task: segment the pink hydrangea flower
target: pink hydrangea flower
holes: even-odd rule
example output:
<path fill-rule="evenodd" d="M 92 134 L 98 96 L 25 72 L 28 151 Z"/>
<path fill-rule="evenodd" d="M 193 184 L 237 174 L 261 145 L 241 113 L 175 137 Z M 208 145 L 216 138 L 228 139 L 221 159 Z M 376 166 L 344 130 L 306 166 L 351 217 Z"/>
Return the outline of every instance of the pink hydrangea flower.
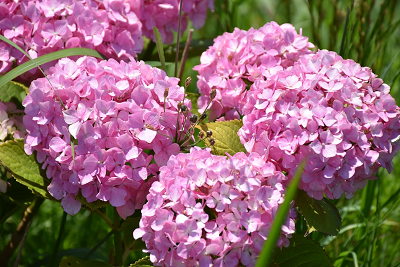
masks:
<path fill-rule="evenodd" d="M 267 80 L 256 80 L 251 86 L 245 97 L 243 126 L 238 133 L 243 144 L 249 152 L 257 152 L 279 164 L 281 168 L 292 175 L 301 161 L 307 157 L 307 161 L 300 186 L 310 196 L 320 200 L 325 195 L 330 198 L 338 198 L 344 193 L 347 198 L 351 198 L 356 191 L 364 187 L 368 179 L 376 179 L 375 174 L 379 167 L 384 167 L 390 172 L 393 168 L 392 159 L 400 149 L 400 121 L 400 111 L 394 99 L 389 93 L 390 88 L 368 68 L 363 67 L 351 60 L 345 60 L 333 52 L 322 50 L 314 54 L 302 55 L 293 66 L 277 72 Z"/>
<path fill-rule="evenodd" d="M 145 252 L 149 252 L 151 261 L 157 266 L 236 266 L 240 263 L 245 266 L 254 266 L 274 220 L 279 205 L 283 203 L 285 190 L 283 184 L 286 179 L 282 172 L 277 170 L 274 164 L 266 161 L 265 157 L 255 153 L 245 154 L 240 152 L 229 158 L 212 155 L 209 148 L 204 150 L 194 146 L 188 154 L 180 154 L 170 157 L 166 165 L 160 168 L 159 181 L 153 183 L 147 196 L 147 203 L 143 206 L 140 227 L 135 230 L 133 234 L 135 239 L 141 238 L 147 244 Z M 281 247 L 289 245 L 289 239 L 294 231 L 296 211 L 292 208 L 284 225 L 277 246 Z"/>
<path fill-rule="evenodd" d="M 23 49 L 33 58 L 66 48 L 83 47 L 95 49 L 109 58 L 122 59 L 126 60 L 143 50 L 142 25 L 138 17 L 140 6 L 133 1 L 129 1 L 69 0 L 62 1 L 58 0 L 52 0 L 40 1 L 36 0 L 18 1 L 7 0 L 2 2 L 2 12 L 0 12 L 0 33 L 14 42 Z M 13 62 L 20 64 L 29 60 L 26 56 L 10 46 L 0 43 L 0 53 L 3 62 L 0 71 L 2 75 L 10 69 Z M 23 76 L 24 80 L 32 81 L 32 77 L 42 74 L 35 68 Z M 53 63 L 43 65 L 45 69 L 55 64 Z"/>
<path fill-rule="evenodd" d="M 88 57 L 82 57 L 75 61 L 68 59 L 61 59 L 54 67 L 50 68 L 48 77 L 54 89 L 50 85 L 46 79 L 41 78 L 32 82 L 29 92 L 23 102 L 26 114 L 24 121 L 28 134 L 25 139 L 25 150 L 28 155 L 37 150 L 38 161 L 43 163 L 47 176 L 51 181 L 48 190 L 55 198 L 60 200 L 65 211 L 71 214 L 78 212 L 81 204 L 74 198 L 80 191 L 88 203 L 98 200 L 107 201 L 117 209 L 122 218 L 126 218 L 145 203 L 145 196 L 151 184 L 156 178 L 159 167 L 165 164 L 167 158 L 180 152 L 180 147 L 175 139 L 178 110 L 178 102 L 183 100 L 184 89 L 178 85 L 179 79 L 167 77 L 164 71 L 136 61 L 118 63 L 114 60 L 102 61 Z M 159 95 L 157 89 L 161 83 L 169 93 L 166 100 Z M 183 131 L 187 131 L 189 123 L 180 112 L 179 121 L 179 129 L 187 121 Z M 185 104 L 190 110 L 191 106 L 190 100 L 185 100 Z"/>
<path fill-rule="evenodd" d="M 268 80 L 278 72 L 288 68 L 294 64 L 301 55 L 312 53 L 310 49 L 314 47 L 302 33 L 298 34 L 293 26 L 289 24 L 284 24 L 280 26 L 275 22 L 271 22 L 258 29 L 251 29 L 247 31 L 241 30 L 236 28 L 232 33 L 225 33 L 214 40 L 214 45 L 202 54 L 200 60 L 201 64 L 193 68 L 199 72 L 197 85 L 201 95 L 198 100 L 199 112 L 203 112 L 210 100 L 210 93 L 212 89 L 217 89 L 217 94 L 210 107 L 210 120 L 214 120 L 219 118 L 229 120 L 234 119 L 238 119 L 244 114 L 243 107 L 244 102 L 243 98 L 248 87 L 257 80 L 263 81 Z M 292 86 L 299 86 L 298 81 L 292 80 L 298 78 L 294 76 L 287 79 L 286 83 L 293 83 Z"/>

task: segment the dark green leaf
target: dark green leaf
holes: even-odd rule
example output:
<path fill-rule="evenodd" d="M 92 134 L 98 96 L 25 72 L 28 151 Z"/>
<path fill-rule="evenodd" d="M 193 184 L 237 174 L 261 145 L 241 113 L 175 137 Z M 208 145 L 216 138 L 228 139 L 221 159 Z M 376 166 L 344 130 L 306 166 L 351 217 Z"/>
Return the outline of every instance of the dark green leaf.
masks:
<path fill-rule="evenodd" d="M 7 192 L 5 193 L 0 192 L 0 196 L 2 196 L 2 197 L 10 202 L 23 206 L 27 205 L 32 201 L 33 201 L 34 197 L 33 193 L 25 186 L 20 183 L 18 183 L 15 179 L 10 179 L 6 180 L 9 185 L 7 187 Z"/>
<path fill-rule="evenodd" d="M 93 260 L 89 260 L 85 261 L 81 259 L 77 258 L 73 256 L 69 256 L 64 258 L 63 258 L 59 266 L 62 267 L 111 267 L 112 265 L 102 261 Z"/>
<path fill-rule="evenodd" d="M 88 209 L 92 211 L 96 210 L 97 209 L 102 208 L 108 205 L 110 203 L 107 201 L 98 200 L 88 203 L 86 200 L 86 198 L 82 196 L 81 192 L 79 191 L 75 198 L 80 202 Z"/>
<path fill-rule="evenodd" d="M 311 239 L 304 237 L 300 235 L 294 234 L 290 241 L 290 246 L 281 250 L 278 248 L 275 249 L 275 253 L 273 257 L 273 264 L 269 266 L 290 267 L 331 267 L 333 266 L 330 260 L 321 245 L 315 241 Z"/>
<path fill-rule="evenodd" d="M 309 233 L 316 230 L 330 235 L 337 235 L 341 227 L 341 218 L 339 213 L 337 209 L 329 200 L 325 198 L 321 200 L 317 200 L 309 197 L 305 191 L 299 190 L 295 198 L 295 203 L 299 208 L 301 213 L 305 218 L 307 222 L 309 229 Z"/>
<path fill-rule="evenodd" d="M 22 139 L 18 140 L 10 140 L 4 143 L 0 144 L 0 160 L 3 165 L 10 171 L 15 179 L 20 183 L 26 186 L 35 193 L 42 197 L 54 200 L 47 190 L 47 187 L 50 183 L 49 179 L 46 178 L 41 175 L 40 166 L 36 160 L 34 155 L 29 156 L 25 153 L 24 148 L 24 143 Z"/>
<path fill-rule="evenodd" d="M 164 52 L 163 45 L 160 33 L 157 27 L 153 26 L 153 30 L 156 42 L 156 44 L 160 60 L 162 68 L 165 72 L 167 72 L 166 68 Z"/>

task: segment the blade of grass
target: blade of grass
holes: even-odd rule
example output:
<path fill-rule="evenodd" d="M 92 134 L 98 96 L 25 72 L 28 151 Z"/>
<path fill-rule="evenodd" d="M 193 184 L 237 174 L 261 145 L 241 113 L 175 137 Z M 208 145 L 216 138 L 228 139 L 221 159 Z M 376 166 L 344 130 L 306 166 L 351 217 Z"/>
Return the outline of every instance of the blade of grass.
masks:
<path fill-rule="evenodd" d="M 259 258 L 256 264 L 256 267 L 268 266 L 271 260 L 273 251 L 275 247 L 281 232 L 281 228 L 284 223 L 290 208 L 291 203 L 295 196 L 297 191 L 297 187 L 302 173 L 304 168 L 305 162 L 302 162 L 299 166 L 290 184 L 286 193 L 285 200 L 278 210 L 276 215 L 275 220 L 271 228 L 268 238 L 264 244 L 264 246 L 262 250 Z"/>
<path fill-rule="evenodd" d="M 162 68 L 166 73 L 167 71 L 165 61 L 165 59 L 163 45 L 160 33 L 156 26 L 153 26 L 153 30 L 156 42 L 157 49 L 158 53 Z"/>
<path fill-rule="evenodd" d="M 11 45 L 20 51 L 31 60 L 17 67 L 10 71 L 0 78 L 0 88 L 13 79 L 26 72 L 36 67 L 38 67 L 44 75 L 44 72 L 40 66 L 45 63 L 65 57 L 72 56 L 91 56 L 96 57 L 102 59 L 107 59 L 105 56 L 96 51 L 92 49 L 86 48 L 74 48 L 66 49 L 50 53 L 39 57 L 33 60 L 27 53 L 14 43 L 6 38 L 0 34 L 0 40 L 1 40 Z"/>
<path fill-rule="evenodd" d="M 184 0 L 180 1 L 179 13 L 178 30 L 177 37 L 176 52 L 175 65 L 174 76 L 177 77 L 178 68 L 179 54 L 179 45 L 181 32 L 181 25 L 182 9 L 183 1 Z"/>

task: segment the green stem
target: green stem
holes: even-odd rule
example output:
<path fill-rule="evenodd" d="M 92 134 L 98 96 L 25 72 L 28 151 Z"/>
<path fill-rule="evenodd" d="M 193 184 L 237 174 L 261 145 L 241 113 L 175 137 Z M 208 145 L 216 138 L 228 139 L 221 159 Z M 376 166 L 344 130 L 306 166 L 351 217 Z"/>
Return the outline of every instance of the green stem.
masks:
<path fill-rule="evenodd" d="M 109 217 L 105 214 L 101 212 L 98 209 L 94 211 L 101 216 L 106 222 L 110 227 L 110 228 L 114 229 L 115 228 L 113 223 Z"/>
<path fill-rule="evenodd" d="M 114 230 L 111 230 L 100 242 L 87 253 L 83 259 L 86 260 L 103 244 L 112 234 L 113 236 Z"/>
<path fill-rule="evenodd" d="M 54 266 L 54 265 L 57 255 L 62 238 L 63 232 L 64 232 L 67 215 L 68 214 L 64 211 L 60 227 L 59 234 L 56 241 L 51 257 L 48 263 L 48 265 L 49 267 Z"/>
<path fill-rule="evenodd" d="M 122 251 L 122 244 L 121 231 L 119 230 L 114 230 L 114 238 L 115 258 L 115 262 L 117 266 L 122 266 L 123 262 L 122 261 L 123 252 Z M 120 225 L 120 217 L 118 213 L 116 207 L 114 210 L 114 229 L 118 229 Z"/>
<path fill-rule="evenodd" d="M 43 198 L 36 198 L 31 205 L 27 207 L 19 224 L 17 228 L 13 233 L 10 240 L 4 248 L 0 254 L 0 263 L 6 265 L 12 255 L 17 248 L 24 236 L 28 226 L 32 221 L 34 217 L 38 212 L 40 207 L 44 200 Z"/>

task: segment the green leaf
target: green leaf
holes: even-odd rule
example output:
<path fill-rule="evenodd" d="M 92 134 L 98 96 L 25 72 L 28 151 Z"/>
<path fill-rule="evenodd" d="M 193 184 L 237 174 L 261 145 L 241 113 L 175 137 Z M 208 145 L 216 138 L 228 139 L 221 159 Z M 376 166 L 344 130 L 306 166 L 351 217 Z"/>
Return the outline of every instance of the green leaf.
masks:
<path fill-rule="evenodd" d="M 148 66 L 149 65 L 153 67 L 160 67 L 163 65 L 158 61 L 147 61 L 145 62 Z M 175 63 L 172 62 L 165 62 L 166 67 L 167 66 L 169 66 Z"/>
<path fill-rule="evenodd" d="M 16 102 L 13 100 L 17 100 L 17 102 L 22 103 L 22 102 L 25 97 L 27 93 L 26 89 L 28 88 L 19 83 L 12 81 L 10 81 L 0 88 L 0 100 L 4 102 Z"/>
<path fill-rule="evenodd" d="M 87 260 L 87 261 L 77 258 L 73 256 L 67 256 L 69 257 L 64 257 L 61 261 L 59 266 L 62 267 L 110 267 L 113 266 L 103 261 L 91 260 Z"/>
<path fill-rule="evenodd" d="M 129 267 L 136 267 L 140 266 L 145 267 L 152 267 L 153 265 L 151 261 L 150 262 L 150 258 L 151 257 L 147 256 L 143 258 L 130 265 Z"/>
<path fill-rule="evenodd" d="M 125 249 L 128 249 L 132 251 L 140 251 L 146 248 L 145 244 L 142 240 L 142 239 L 135 240 L 133 237 L 133 231 L 137 228 L 139 228 L 139 222 L 141 217 L 131 217 L 127 219 L 122 223 L 121 227 L 123 231 L 123 240 L 125 247 Z"/>
<path fill-rule="evenodd" d="M 19 183 L 14 179 L 10 178 L 12 179 L 7 179 L 7 183 L 9 184 L 7 187 L 7 192 L 5 193 L 0 192 L 0 196 L 12 203 L 14 203 L 20 206 L 24 206 L 29 204 L 33 201 L 34 197 L 33 193 L 25 186 L 20 183 Z"/>
<path fill-rule="evenodd" d="M 212 154 L 226 156 L 225 152 L 230 153 L 228 154 L 233 155 L 239 152 L 246 152 L 245 147 L 241 143 L 238 135 L 237 134 L 238 131 L 243 125 L 242 121 L 236 120 L 229 121 L 222 121 L 209 123 L 202 125 L 197 125 L 196 128 L 205 131 L 212 130 L 212 135 L 211 137 L 215 139 L 215 143 L 212 147 Z M 208 141 L 205 142 L 209 145 Z"/>
<path fill-rule="evenodd" d="M 295 198 L 296 193 L 298 184 L 300 180 L 301 175 L 304 169 L 305 162 L 302 162 L 297 169 L 295 174 L 287 189 L 285 199 L 284 201 L 278 209 L 278 210 L 267 239 L 264 245 L 258 260 L 255 267 L 259 267 L 268 266 L 271 262 L 272 258 L 272 254 L 276 246 L 276 244 L 280 236 L 282 230 L 282 226 L 284 223 L 288 215 L 292 200 Z"/>
<path fill-rule="evenodd" d="M 166 73 L 167 71 L 165 61 L 165 59 L 163 45 L 160 33 L 157 27 L 153 26 L 153 30 L 156 42 L 156 44 L 160 60 L 162 68 Z"/>
<path fill-rule="evenodd" d="M 309 229 L 308 233 L 316 230 L 330 235 L 337 235 L 341 227 L 341 217 L 336 207 L 329 200 L 325 198 L 321 200 L 317 200 L 309 197 L 305 191 L 299 190 L 295 198 L 295 202 L 307 222 Z"/>
<path fill-rule="evenodd" d="M 75 198 L 81 203 L 88 209 L 92 211 L 96 210 L 97 209 L 102 208 L 108 205 L 110 203 L 107 201 L 97 200 L 89 203 L 87 202 L 85 197 L 81 194 L 81 191 L 79 191 Z"/>
<path fill-rule="evenodd" d="M 39 164 L 36 160 L 34 154 L 28 156 L 24 150 L 24 143 L 22 139 L 17 140 L 10 140 L 4 143 L 0 144 L 0 162 L 7 170 L 11 172 L 14 178 L 20 183 L 26 186 L 35 193 L 42 197 L 54 200 L 54 198 L 48 193 L 47 187 L 50 183 L 49 179 L 46 178 L 41 175 L 41 169 Z"/>
<path fill-rule="evenodd" d="M 323 248 L 315 241 L 311 239 L 304 237 L 300 235 L 294 234 L 290 241 L 289 247 L 281 249 L 277 248 L 275 249 L 275 253 L 273 257 L 273 264 L 270 266 L 289 267 L 331 267 L 333 266 L 331 262 Z"/>

